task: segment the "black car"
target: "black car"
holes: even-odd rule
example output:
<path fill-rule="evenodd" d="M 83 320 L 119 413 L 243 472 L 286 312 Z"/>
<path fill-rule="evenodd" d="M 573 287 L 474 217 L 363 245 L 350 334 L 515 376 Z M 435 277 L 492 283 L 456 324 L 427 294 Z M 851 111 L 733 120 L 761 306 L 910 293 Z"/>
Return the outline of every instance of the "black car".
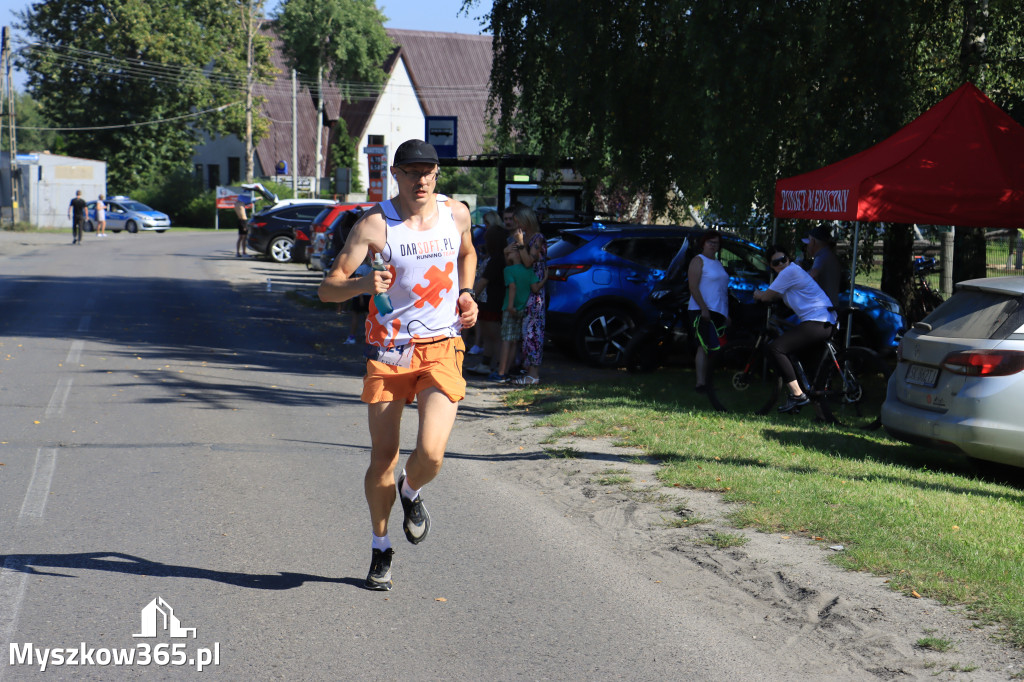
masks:
<path fill-rule="evenodd" d="M 294 239 L 294 228 L 309 224 L 325 209 L 323 202 L 306 204 L 291 204 L 276 208 L 271 208 L 254 215 L 249 222 L 247 246 L 255 251 L 263 254 L 269 259 L 279 263 L 291 262 Z"/>

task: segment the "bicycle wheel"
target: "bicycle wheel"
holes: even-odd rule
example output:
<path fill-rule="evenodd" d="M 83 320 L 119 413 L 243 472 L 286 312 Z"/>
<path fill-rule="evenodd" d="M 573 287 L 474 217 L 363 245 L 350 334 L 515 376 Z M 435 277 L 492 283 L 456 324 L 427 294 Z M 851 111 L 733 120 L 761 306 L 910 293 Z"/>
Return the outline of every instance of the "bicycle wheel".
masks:
<path fill-rule="evenodd" d="M 779 388 L 779 379 L 762 348 L 752 346 L 726 347 L 710 355 L 710 370 L 707 385 L 709 398 L 715 409 L 725 412 L 767 414 L 776 404 Z"/>
<path fill-rule="evenodd" d="M 850 427 L 870 430 L 878 428 L 881 424 L 880 413 L 882 404 L 885 400 L 889 375 L 887 367 L 873 350 L 861 347 L 851 347 L 844 351 L 838 351 L 839 368 L 830 362 L 823 376 L 818 379 L 815 393 L 826 419 Z"/>

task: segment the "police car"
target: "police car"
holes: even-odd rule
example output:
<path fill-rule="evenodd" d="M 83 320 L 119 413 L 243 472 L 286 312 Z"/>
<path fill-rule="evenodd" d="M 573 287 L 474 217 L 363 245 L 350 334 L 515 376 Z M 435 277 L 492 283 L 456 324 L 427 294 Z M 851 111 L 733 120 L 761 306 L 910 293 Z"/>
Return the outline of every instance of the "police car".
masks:
<path fill-rule="evenodd" d="M 139 202 L 133 200 L 125 196 L 112 196 L 105 200 L 106 207 L 105 218 L 107 231 L 118 232 L 125 230 L 130 233 L 135 233 L 140 230 L 147 231 L 155 231 L 161 233 L 170 228 L 170 220 L 167 215 Z M 86 231 L 94 231 L 96 227 L 96 201 L 91 201 L 87 203 L 88 211 Z"/>

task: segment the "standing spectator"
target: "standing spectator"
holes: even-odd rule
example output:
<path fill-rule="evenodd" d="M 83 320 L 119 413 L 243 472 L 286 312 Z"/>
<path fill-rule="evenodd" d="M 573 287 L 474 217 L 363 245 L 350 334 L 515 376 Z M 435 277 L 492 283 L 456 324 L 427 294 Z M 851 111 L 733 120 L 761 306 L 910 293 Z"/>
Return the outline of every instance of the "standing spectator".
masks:
<path fill-rule="evenodd" d="M 100 194 L 95 205 L 98 237 L 106 237 L 105 229 L 106 223 L 105 215 L 106 207 L 104 200 L 104 195 Z"/>
<path fill-rule="evenodd" d="M 1016 231 L 1010 230 L 1009 232 L 1011 236 L 1008 241 L 1009 245 L 1009 249 L 1006 268 L 1008 270 L 1012 269 L 1021 270 L 1024 263 L 1024 233 L 1024 229 L 1017 229 Z M 1014 253 L 1016 254 L 1014 262 Z"/>
<path fill-rule="evenodd" d="M 833 307 L 837 305 L 840 284 L 841 268 L 839 261 L 834 252 L 835 242 L 832 237 L 830 229 L 824 225 L 818 225 L 812 229 L 808 236 L 801 241 L 806 245 L 805 254 L 811 261 L 808 273 L 818 284 L 827 295 Z"/>
<path fill-rule="evenodd" d="M 691 296 L 688 308 L 697 348 L 695 357 L 696 389 L 700 393 L 706 389 L 708 352 L 719 349 L 719 338 L 728 324 L 728 293 L 729 275 L 717 257 L 721 242 L 720 233 L 714 230 L 708 230 L 701 234 L 696 243 L 698 255 L 692 259 L 688 271 L 688 284 Z"/>
<path fill-rule="evenodd" d="M 484 348 L 480 360 L 475 366 L 466 369 L 471 372 L 487 376 L 497 369 L 501 347 L 501 338 L 500 333 L 502 314 L 502 304 L 505 293 L 503 273 L 505 262 L 504 250 L 507 243 L 508 235 L 498 214 L 494 212 L 485 215 L 484 220 L 487 227 L 485 234 L 485 249 L 488 261 L 480 277 L 476 280 L 475 289 L 478 297 L 480 337 Z"/>
<path fill-rule="evenodd" d="M 70 202 L 68 210 L 68 216 L 72 219 L 73 231 L 73 239 L 72 244 L 80 244 L 82 241 L 83 231 L 87 213 L 87 203 L 82 197 L 82 190 L 77 190 L 76 195 Z"/>
<path fill-rule="evenodd" d="M 247 210 L 251 211 L 254 206 L 250 195 L 239 194 L 236 198 L 234 205 L 234 210 L 238 220 L 238 238 L 236 244 L 236 257 L 242 257 L 247 255 L 247 235 L 248 219 Z"/>
<path fill-rule="evenodd" d="M 520 251 L 523 264 L 528 268 L 532 268 L 542 285 L 536 292 L 532 293 L 528 299 L 523 319 L 522 367 L 527 371 L 523 376 L 517 377 L 512 383 L 519 385 L 535 385 L 540 382 L 539 373 L 542 360 L 545 328 L 545 293 L 543 286 L 547 280 L 546 262 L 547 258 L 547 246 L 534 211 L 527 206 L 519 205 L 513 212 L 514 223 L 516 228 L 513 234 L 514 241 L 510 248 Z"/>
<path fill-rule="evenodd" d="M 513 248 L 508 254 L 508 264 L 504 269 L 503 277 L 507 293 L 503 296 L 504 306 L 501 327 L 501 357 L 498 371 L 492 374 L 489 379 L 502 382 L 507 381 L 509 369 L 522 339 L 523 327 L 523 317 L 529 296 L 539 290 L 543 285 L 533 270 L 523 265 L 521 251 Z"/>
<path fill-rule="evenodd" d="M 370 296 L 366 293 L 352 298 L 350 302 L 350 326 L 349 335 L 344 343 L 348 345 L 354 345 L 360 342 L 365 333 L 366 316 L 369 311 Z M 363 262 L 352 275 L 356 278 L 372 274 L 372 269 L 369 263 Z"/>

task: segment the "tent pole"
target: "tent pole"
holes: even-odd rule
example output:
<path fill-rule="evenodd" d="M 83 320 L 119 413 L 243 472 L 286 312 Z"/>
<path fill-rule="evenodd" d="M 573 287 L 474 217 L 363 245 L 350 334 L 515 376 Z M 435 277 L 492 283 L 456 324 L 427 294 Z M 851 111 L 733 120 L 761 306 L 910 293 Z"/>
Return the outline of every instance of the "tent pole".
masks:
<path fill-rule="evenodd" d="M 854 238 L 852 246 L 852 256 L 850 272 L 849 305 L 845 335 L 845 347 L 849 347 L 852 335 L 852 327 L 853 317 L 856 273 L 859 239 L 859 235 L 860 221 L 855 221 L 855 227 Z"/>

